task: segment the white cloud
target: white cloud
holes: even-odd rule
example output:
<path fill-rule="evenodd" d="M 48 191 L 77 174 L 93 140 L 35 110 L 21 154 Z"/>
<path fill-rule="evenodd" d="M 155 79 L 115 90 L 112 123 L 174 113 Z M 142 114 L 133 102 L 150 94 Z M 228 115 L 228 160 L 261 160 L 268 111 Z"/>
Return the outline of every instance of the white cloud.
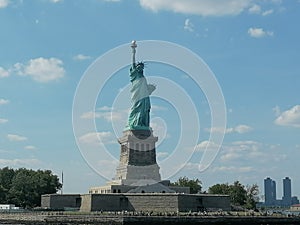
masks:
<path fill-rule="evenodd" d="M 258 145 L 259 143 L 259 142 L 251 140 L 248 140 L 244 141 L 237 141 L 231 142 L 235 145 Z"/>
<path fill-rule="evenodd" d="M 65 71 L 63 67 L 63 63 L 60 59 L 54 58 L 48 58 L 39 57 L 41 58 L 31 59 L 27 64 L 17 63 L 14 66 L 14 70 L 15 70 L 17 74 L 24 76 L 29 76 L 35 81 L 44 83 L 60 79 L 60 78 L 64 77 L 65 73 Z"/>
<path fill-rule="evenodd" d="M 255 14 L 259 14 L 263 16 L 266 16 L 271 14 L 275 11 L 272 9 L 270 9 L 262 12 L 262 10 L 260 6 L 256 4 L 255 4 L 251 7 L 250 7 L 248 11 L 250 12 L 248 13 Z"/>
<path fill-rule="evenodd" d="M 3 124 L 8 122 L 8 120 L 3 118 L 0 118 L 0 124 Z"/>
<path fill-rule="evenodd" d="M 28 145 L 24 147 L 24 149 L 29 150 L 34 150 L 38 149 L 34 146 L 32 145 Z"/>
<path fill-rule="evenodd" d="M 100 113 L 97 113 L 93 111 L 88 111 L 90 112 L 86 112 L 81 115 L 81 118 L 84 119 L 90 119 L 101 118 Z"/>
<path fill-rule="evenodd" d="M 82 114 L 81 118 L 84 119 L 90 119 L 99 118 L 103 118 L 107 121 L 109 122 L 114 121 L 121 121 L 123 118 L 122 113 L 118 112 L 95 112 L 89 111 L 91 112 L 87 112 L 83 114 Z"/>
<path fill-rule="evenodd" d="M 254 168 L 250 166 L 237 167 L 233 166 L 219 166 L 221 167 L 216 167 L 212 168 L 212 171 L 215 172 L 225 172 L 242 173 L 253 172 L 254 170 Z"/>
<path fill-rule="evenodd" d="M 7 137 L 8 140 L 13 142 L 26 141 L 27 139 L 27 137 L 14 134 L 8 134 Z"/>
<path fill-rule="evenodd" d="M 199 171 L 199 163 L 188 162 L 183 165 L 180 166 L 184 167 L 184 169 L 195 171 Z"/>
<path fill-rule="evenodd" d="M 62 0 L 50 0 L 51 3 L 58 3 L 64 1 Z"/>
<path fill-rule="evenodd" d="M 9 5 L 10 1 L 8 0 L 0 0 L 0 8 L 5 8 Z"/>
<path fill-rule="evenodd" d="M 151 105 L 151 110 L 154 111 L 164 111 L 168 110 L 168 108 L 163 106 L 155 105 Z"/>
<path fill-rule="evenodd" d="M 0 105 L 8 104 L 10 101 L 5 99 L 0 99 Z"/>
<path fill-rule="evenodd" d="M 271 2 L 277 4 L 281 4 L 282 2 L 282 0 L 271 0 Z"/>
<path fill-rule="evenodd" d="M 205 131 L 209 132 L 222 133 L 227 133 L 225 134 L 232 133 L 237 133 L 241 134 L 246 133 L 254 129 L 249 126 L 241 124 L 242 125 L 237 125 L 236 127 L 226 128 L 226 129 L 219 127 L 206 128 Z"/>
<path fill-rule="evenodd" d="M 19 167 L 28 167 L 30 168 L 42 165 L 42 162 L 40 160 L 32 158 L 33 159 L 0 159 L 0 167 L 5 167 L 5 166 L 21 168 Z"/>
<path fill-rule="evenodd" d="M 290 109 L 283 112 L 276 118 L 275 123 L 275 124 L 279 125 L 284 126 L 300 127 L 300 105 L 296 105 Z"/>
<path fill-rule="evenodd" d="M 177 13 L 190 14 L 205 16 L 218 16 L 235 15 L 239 14 L 249 6 L 252 0 L 226 0 L 228 1 L 220 0 L 184 0 L 186 1 L 178 0 L 140 0 L 140 4 L 142 7 L 156 12 L 160 10 L 165 10 L 172 11 Z"/>
<path fill-rule="evenodd" d="M 255 14 L 259 14 L 261 11 L 261 7 L 259 5 L 255 4 L 251 7 L 250 7 L 248 11 L 250 12 L 248 13 Z"/>
<path fill-rule="evenodd" d="M 99 160 L 97 163 L 98 167 L 101 168 L 102 168 L 101 171 L 101 175 L 107 177 L 113 177 L 115 176 L 115 172 L 117 165 L 118 167 L 119 161 L 115 159 L 113 160 Z"/>
<path fill-rule="evenodd" d="M 249 126 L 245 125 L 239 125 L 235 127 L 234 130 L 236 132 L 241 134 L 246 133 L 252 130 L 253 129 Z"/>
<path fill-rule="evenodd" d="M 271 14 L 275 11 L 272 9 L 268 10 L 267 10 L 262 13 L 263 16 L 266 16 Z"/>
<path fill-rule="evenodd" d="M 103 106 L 99 108 L 98 109 L 98 110 L 103 111 L 109 111 L 113 110 L 113 108 L 108 106 Z"/>
<path fill-rule="evenodd" d="M 75 56 L 74 55 L 73 59 L 78 61 L 82 61 L 86 60 L 91 59 L 91 56 L 83 55 L 84 54 L 79 54 Z"/>
<path fill-rule="evenodd" d="M 10 75 L 10 71 L 6 70 L 2 67 L 0 67 L 0 78 L 8 77 Z"/>
<path fill-rule="evenodd" d="M 237 141 L 226 145 L 226 146 L 223 147 L 224 150 L 221 155 L 220 158 L 222 161 L 232 161 L 243 158 L 245 159 L 256 158 L 258 155 L 261 156 L 261 154 L 262 144 L 254 141 Z"/>
<path fill-rule="evenodd" d="M 227 128 L 217 127 L 212 127 L 210 128 L 205 128 L 206 133 L 207 132 L 218 133 L 227 133 L 227 130 L 230 128 L 225 129 Z"/>
<path fill-rule="evenodd" d="M 257 38 L 261 38 L 267 36 L 272 36 L 275 34 L 271 31 L 266 31 L 262 28 L 249 28 L 248 30 L 248 34 L 252 37 Z"/>
<path fill-rule="evenodd" d="M 239 154 L 234 152 L 230 152 L 228 153 L 227 153 L 221 156 L 220 159 L 223 161 L 228 161 L 235 160 L 241 157 L 241 154 Z"/>
<path fill-rule="evenodd" d="M 194 150 L 197 151 L 214 150 L 212 151 L 218 150 L 221 146 L 217 144 L 212 141 L 210 141 L 206 140 L 199 143 L 199 144 L 195 146 Z"/>
<path fill-rule="evenodd" d="M 81 143 L 85 144 L 94 145 L 98 145 L 102 143 L 115 143 L 115 139 L 112 134 L 111 132 L 91 132 L 86 134 L 85 134 L 80 137 L 79 140 Z"/>
<path fill-rule="evenodd" d="M 156 154 L 158 159 L 167 158 L 165 157 L 169 156 L 169 153 L 167 152 L 157 152 L 157 154 Z"/>
<path fill-rule="evenodd" d="M 190 32 L 193 32 L 194 30 L 194 26 L 192 22 L 191 23 L 190 19 L 186 19 L 184 25 L 184 29 Z"/>
<path fill-rule="evenodd" d="M 159 146 L 162 142 L 162 141 L 167 139 L 171 137 L 172 136 L 168 133 L 167 132 L 167 126 L 165 122 L 162 118 L 156 117 L 152 118 L 152 119 L 150 123 L 150 127 L 154 130 L 153 131 L 154 136 L 157 136 L 159 141 L 158 140 L 157 146 Z"/>
<path fill-rule="evenodd" d="M 127 114 L 128 114 L 127 110 L 124 110 L 114 111 L 112 108 L 105 106 L 97 109 L 95 110 L 97 111 L 91 111 L 83 113 L 81 116 L 82 119 L 93 119 L 100 118 L 104 119 L 109 122 L 116 121 L 124 121 L 125 118 L 127 118 Z"/>
<path fill-rule="evenodd" d="M 250 140 L 246 141 L 238 141 L 232 142 L 232 144 L 228 146 L 227 145 L 227 150 L 240 151 L 245 151 L 249 152 L 252 151 L 256 151 L 260 149 L 260 147 L 262 144 L 258 142 Z"/>
<path fill-rule="evenodd" d="M 261 162 L 265 164 L 266 160 L 272 161 L 276 161 L 276 162 L 284 159 L 288 156 L 282 152 L 282 150 L 279 145 L 273 145 L 265 144 L 258 142 L 249 140 L 247 141 L 237 141 L 224 145 L 223 146 L 223 150 L 221 153 L 220 157 L 221 161 L 226 162 L 235 162 L 235 163 L 244 161 L 251 162 L 252 159 L 256 162 L 254 163 Z"/>

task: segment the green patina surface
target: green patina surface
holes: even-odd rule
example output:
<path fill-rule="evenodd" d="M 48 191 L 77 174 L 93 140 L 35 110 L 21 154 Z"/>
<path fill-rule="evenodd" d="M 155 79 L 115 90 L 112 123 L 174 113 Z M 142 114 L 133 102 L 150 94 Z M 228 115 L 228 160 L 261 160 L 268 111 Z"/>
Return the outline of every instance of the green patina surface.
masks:
<path fill-rule="evenodd" d="M 131 91 L 131 98 L 132 104 L 129 115 L 128 120 L 127 126 L 126 126 L 125 130 L 149 130 L 151 129 L 149 125 L 150 121 L 150 111 L 151 105 L 149 95 L 155 90 L 155 86 L 151 84 L 147 84 L 147 81 L 143 73 L 144 67 L 144 63 L 133 63 L 130 69 L 130 80 L 132 84 Z"/>

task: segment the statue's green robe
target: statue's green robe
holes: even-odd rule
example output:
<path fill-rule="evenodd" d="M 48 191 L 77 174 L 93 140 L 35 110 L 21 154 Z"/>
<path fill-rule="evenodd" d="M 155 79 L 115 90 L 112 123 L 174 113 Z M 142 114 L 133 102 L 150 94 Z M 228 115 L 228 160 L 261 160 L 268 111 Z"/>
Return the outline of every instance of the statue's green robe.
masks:
<path fill-rule="evenodd" d="M 148 86 L 147 81 L 143 74 L 143 65 L 137 64 L 138 65 L 133 65 L 130 69 L 130 80 L 132 84 L 131 92 L 131 96 L 132 106 L 130 110 L 130 112 L 128 120 L 127 129 L 136 130 L 150 130 L 149 125 L 150 119 L 149 115 L 151 106 L 150 102 L 149 93 L 150 95 Z"/>

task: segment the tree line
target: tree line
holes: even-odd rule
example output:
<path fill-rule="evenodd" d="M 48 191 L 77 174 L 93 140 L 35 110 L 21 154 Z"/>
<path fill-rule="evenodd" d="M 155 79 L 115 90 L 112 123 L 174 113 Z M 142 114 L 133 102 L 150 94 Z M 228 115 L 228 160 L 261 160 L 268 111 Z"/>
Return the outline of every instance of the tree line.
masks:
<path fill-rule="evenodd" d="M 190 194 L 200 193 L 219 194 L 229 195 L 231 204 L 233 206 L 240 206 L 247 209 L 256 209 L 256 204 L 259 200 L 259 189 L 257 184 L 250 185 L 246 185 L 246 186 L 242 184 L 238 181 L 236 181 L 232 184 L 225 183 L 221 184 L 216 184 L 208 188 L 207 192 L 202 192 L 202 182 L 198 179 L 190 179 L 185 176 L 180 178 L 176 181 L 171 183 L 171 185 L 180 186 L 185 186 L 190 187 Z"/>
<path fill-rule="evenodd" d="M 39 170 L 35 171 L 31 169 L 22 168 L 18 169 L 13 169 L 5 166 L 4 168 L 0 169 L 0 204 L 13 204 L 25 208 L 31 208 L 40 206 L 41 202 L 41 195 L 57 193 L 62 187 L 62 185 L 59 181 L 58 176 L 53 174 L 51 170 Z M 225 183 L 221 184 L 217 184 L 209 187 L 207 192 L 202 192 L 202 183 L 198 178 L 194 179 L 190 179 L 185 176 L 180 178 L 176 181 L 171 183 L 171 185 L 178 186 L 183 186 L 190 187 L 190 193 L 193 194 L 199 193 L 220 194 L 229 195 L 232 206 L 240 206 L 249 209 L 255 209 L 259 199 L 258 196 L 259 192 L 258 185 L 244 185 L 237 181 L 232 184 Z"/>
<path fill-rule="evenodd" d="M 39 170 L 35 171 L 31 169 L 19 168 L 21 169 L 14 169 L 7 167 L 3 167 L 5 168 L 0 169 L 0 204 L 14 204 L 21 207 L 26 208 L 31 208 L 35 207 L 40 206 L 41 202 L 41 195 L 46 194 L 50 194 L 55 193 L 63 187 L 59 180 L 58 176 L 52 174 L 52 171 L 48 170 Z"/>

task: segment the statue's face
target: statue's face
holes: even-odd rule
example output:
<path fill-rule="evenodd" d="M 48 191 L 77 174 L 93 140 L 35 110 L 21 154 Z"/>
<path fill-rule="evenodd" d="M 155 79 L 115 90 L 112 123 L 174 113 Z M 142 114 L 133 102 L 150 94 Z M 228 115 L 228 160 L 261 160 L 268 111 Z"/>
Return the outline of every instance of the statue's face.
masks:
<path fill-rule="evenodd" d="M 144 65 L 142 64 L 138 64 L 137 66 L 137 70 L 140 72 L 142 72 L 144 68 Z"/>

